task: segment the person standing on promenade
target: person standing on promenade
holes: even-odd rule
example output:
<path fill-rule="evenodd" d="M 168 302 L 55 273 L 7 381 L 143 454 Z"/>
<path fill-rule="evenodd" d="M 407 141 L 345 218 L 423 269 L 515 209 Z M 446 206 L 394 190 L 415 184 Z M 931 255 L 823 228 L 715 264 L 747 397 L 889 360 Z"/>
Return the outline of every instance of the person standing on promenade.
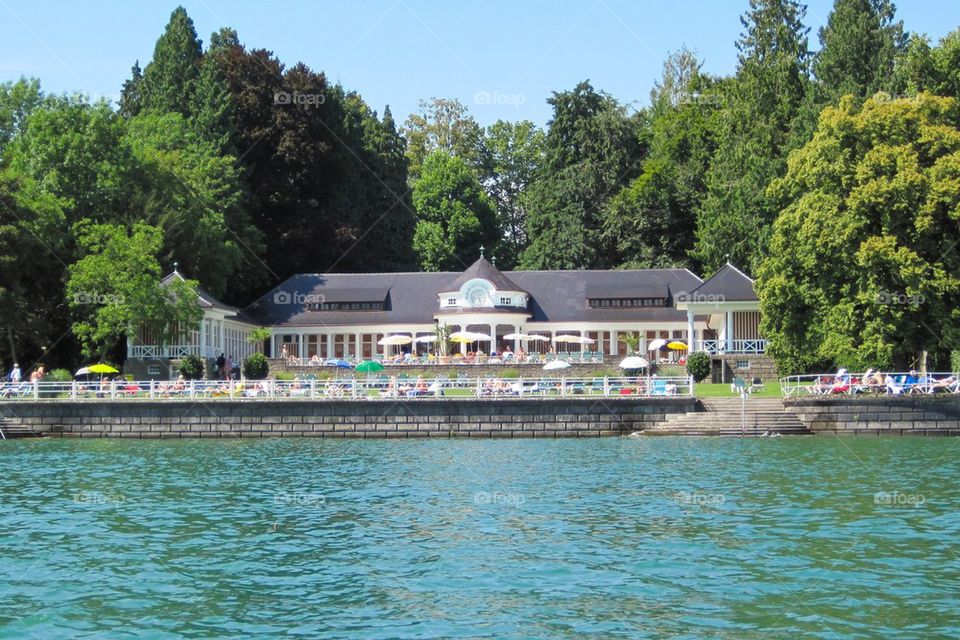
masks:
<path fill-rule="evenodd" d="M 14 363 L 12 368 L 8 376 L 11 383 L 16 384 L 21 383 L 22 374 L 18 363 Z"/>
<path fill-rule="evenodd" d="M 224 353 L 222 352 L 216 360 L 217 374 L 217 378 L 222 380 L 226 378 L 225 367 L 226 362 Z"/>
<path fill-rule="evenodd" d="M 234 366 L 232 355 L 226 358 L 224 368 L 225 379 L 232 379 L 232 373 Z"/>

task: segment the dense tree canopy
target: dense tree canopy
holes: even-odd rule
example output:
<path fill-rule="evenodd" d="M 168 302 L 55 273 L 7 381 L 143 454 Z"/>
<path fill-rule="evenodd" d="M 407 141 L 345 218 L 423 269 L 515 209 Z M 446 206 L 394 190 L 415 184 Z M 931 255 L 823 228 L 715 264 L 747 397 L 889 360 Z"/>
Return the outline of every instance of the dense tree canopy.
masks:
<path fill-rule="evenodd" d="M 885 94 L 879 94 L 858 108 L 851 97 L 824 111 L 813 139 L 790 157 L 787 175 L 771 184 L 769 195 L 780 207 L 768 257 L 761 265 L 757 283 L 763 317 L 762 331 L 770 340 L 770 351 L 784 370 L 796 372 L 833 362 L 852 369 L 917 366 L 926 350 L 937 361 L 946 364 L 949 350 L 960 346 L 960 252 L 960 101 L 921 93 L 917 98 L 892 100 Z"/>
<path fill-rule="evenodd" d="M 420 178 L 413 189 L 413 203 L 418 215 L 413 244 L 422 268 L 427 271 L 450 270 L 462 270 L 476 260 L 482 246 L 491 251 L 498 240 L 494 208 L 473 172 L 463 159 L 438 150 L 427 156 L 423 164 Z"/>

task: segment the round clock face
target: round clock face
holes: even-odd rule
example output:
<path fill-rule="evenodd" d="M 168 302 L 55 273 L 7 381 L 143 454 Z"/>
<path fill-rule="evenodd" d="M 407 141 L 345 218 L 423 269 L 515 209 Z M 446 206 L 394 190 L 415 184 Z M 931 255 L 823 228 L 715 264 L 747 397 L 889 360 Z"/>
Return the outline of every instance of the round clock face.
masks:
<path fill-rule="evenodd" d="M 468 295 L 468 299 L 471 305 L 476 307 L 485 306 L 487 303 L 487 294 L 485 290 L 479 287 L 476 287 L 471 290 Z"/>

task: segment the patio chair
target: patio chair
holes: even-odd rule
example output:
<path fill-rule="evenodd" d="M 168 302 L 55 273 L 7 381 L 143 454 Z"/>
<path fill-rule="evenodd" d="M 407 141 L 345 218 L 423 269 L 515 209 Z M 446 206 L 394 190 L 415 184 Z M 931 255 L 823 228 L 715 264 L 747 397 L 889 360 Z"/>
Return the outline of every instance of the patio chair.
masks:
<path fill-rule="evenodd" d="M 747 392 L 747 387 L 746 383 L 744 379 L 736 376 L 731 384 L 731 392 L 739 395 Z"/>
<path fill-rule="evenodd" d="M 764 384 L 761 378 L 757 377 L 754 377 L 751 382 L 751 384 L 747 390 L 748 393 L 753 393 L 765 390 L 764 389 Z"/>

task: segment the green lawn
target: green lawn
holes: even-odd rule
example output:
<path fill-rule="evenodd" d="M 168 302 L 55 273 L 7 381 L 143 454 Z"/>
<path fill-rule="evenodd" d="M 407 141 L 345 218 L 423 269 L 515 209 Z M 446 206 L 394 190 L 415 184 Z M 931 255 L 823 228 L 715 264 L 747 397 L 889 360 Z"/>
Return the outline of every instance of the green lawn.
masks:
<path fill-rule="evenodd" d="M 736 393 L 731 392 L 729 384 L 697 383 L 695 386 L 695 396 L 702 398 L 738 397 Z M 780 397 L 781 393 L 779 381 L 774 380 L 765 382 L 764 389 L 750 394 L 756 397 Z"/>

